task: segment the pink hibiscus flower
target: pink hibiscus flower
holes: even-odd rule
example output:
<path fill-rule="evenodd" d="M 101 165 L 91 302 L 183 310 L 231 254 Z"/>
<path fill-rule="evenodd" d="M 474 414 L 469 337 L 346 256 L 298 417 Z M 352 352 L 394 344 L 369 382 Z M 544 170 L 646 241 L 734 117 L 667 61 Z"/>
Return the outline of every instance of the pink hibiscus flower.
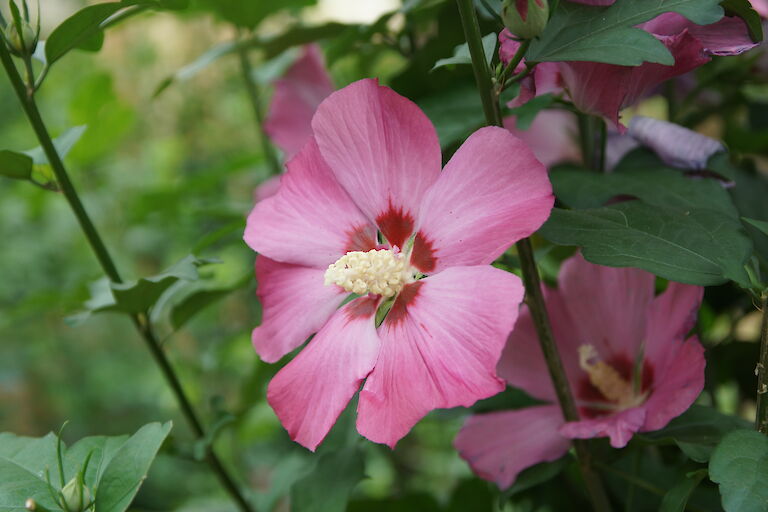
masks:
<path fill-rule="evenodd" d="M 504 127 L 512 133 L 528 144 L 536 157 L 548 168 L 558 163 L 571 162 L 577 163 L 581 162 L 581 151 L 578 144 L 578 128 L 575 115 L 571 112 L 563 110 L 552 109 L 539 112 L 527 130 L 521 130 L 517 128 L 515 115 L 504 118 Z"/>
<path fill-rule="evenodd" d="M 301 57 L 291 65 L 283 76 L 275 82 L 274 92 L 263 128 L 273 143 L 283 151 L 285 158 L 289 159 L 299 152 L 312 134 L 311 123 L 312 117 L 320 103 L 335 90 L 321 51 L 317 44 L 303 46 Z M 279 176 L 274 176 L 263 183 L 255 190 L 255 198 L 257 202 L 275 194 L 279 186 Z"/>
<path fill-rule="evenodd" d="M 536 336 L 530 313 L 524 309 L 509 339 L 497 369 L 507 382 L 550 404 L 471 416 L 454 442 L 459 452 L 477 474 L 505 488 L 513 483 L 520 471 L 540 462 L 554 460 L 566 454 L 572 438 L 610 437 L 611 446 L 620 448 L 626 445 L 634 433 L 660 429 L 690 406 L 703 389 L 705 363 L 702 346 L 695 336 L 685 338 L 693 325 L 703 292 L 702 287 L 670 282 L 664 294 L 654 297 L 655 276 L 639 269 L 606 267 L 587 263 L 579 253 L 563 264 L 557 290 L 545 288 L 545 295 L 555 337 L 582 420 L 565 424 L 558 406 L 551 404 L 556 398 Z"/>
<path fill-rule="evenodd" d="M 668 66 L 646 62 L 639 66 L 622 66 L 601 63 L 576 61 L 539 64 L 533 74 L 521 82 L 521 96 L 510 106 L 514 107 L 526 102 L 536 95 L 565 90 L 576 107 L 586 113 L 601 116 L 614 123 L 623 134 L 626 128 L 619 121 L 621 109 L 632 105 L 649 94 L 660 84 L 672 78 L 686 73 L 710 61 L 713 55 L 724 56 L 740 54 L 756 46 L 749 36 L 746 24 L 738 17 L 725 17 L 715 24 L 704 26 L 696 25 L 677 13 L 666 13 L 638 26 L 652 34 L 664 44 L 676 60 L 674 65 Z M 504 63 L 509 61 L 519 45 L 507 31 L 500 34 L 500 57 Z"/>
<path fill-rule="evenodd" d="M 263 321 L 251 336 L 257 353 L 270 363 L 298 347 L 314 332 L 311 342 L 269 383 L 267 399 L 293 440 L 314 451 L 365 379 L 359 398 L 357 428 L 364 437 L 393 447 L 430 409 L 469 405 L 504 388 L 494 369 L 516 319 L 524 291 L 518 277 L 489 265 L 514 242 L 533 233 L 547 218 L 554 202 L 546 171 L 523 142 L 501 128 L 487 127 L 472 134 L 441 171 L 441 152 L 435 129 L 421 110 L 413 103 L 369 78 L 353 83 L 323 100 L 312 121 L 313 136 L 289 165 L 276 195 L 257 204 L 249 216 L 244 239 L 259 255 L 256 262 L 258 293 L 263 306 Z M 377 311 L 388 309 L 385 319 L 377 326 Z M 344 304 L 351 292 L 359 296 Z"/>

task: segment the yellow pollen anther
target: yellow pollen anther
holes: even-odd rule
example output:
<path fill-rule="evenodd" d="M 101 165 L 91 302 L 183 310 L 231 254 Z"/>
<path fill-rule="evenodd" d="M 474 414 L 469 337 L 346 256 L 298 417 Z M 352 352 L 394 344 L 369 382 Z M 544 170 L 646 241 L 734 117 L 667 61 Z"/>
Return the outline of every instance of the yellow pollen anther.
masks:
<path fill-rule="evenodd" d="M 329 266 L 325 273 L 324 279 L 325 285 L 337 285 L 349 292 L 361 295 L 372 293 L 387 297 L 391 297 L 395 295 L 402 289 L 404 285 L 414 281 L 414 271 L 408 263 L 406 255 L 385 249 L 373 249 L 366 252 L 356 251 L 349 252 L 334 263 Z"/>
<path fill-rule="evenodd" d="M 588 375 L 593 386 L 598 389 L 605 398 L 618 404 L 619 410 L 639 405 L 644 401 L 645 395 L 636 395 L 632 383 L 625 380 L 615 368 L 600 359 L 596 349 L 591 345 L 580 345 L 579 350 L 579 365 Z"/>

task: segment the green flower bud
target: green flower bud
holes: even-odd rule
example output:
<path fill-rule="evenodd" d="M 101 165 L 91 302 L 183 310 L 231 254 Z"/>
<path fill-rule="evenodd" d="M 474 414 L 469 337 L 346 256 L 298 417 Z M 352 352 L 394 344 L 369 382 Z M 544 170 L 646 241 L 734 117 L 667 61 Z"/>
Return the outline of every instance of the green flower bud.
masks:
<path fill-rule="evenodd" d="M 512 34 L 523 39 L 531 39 L 541 34 L 546 26 L 549 18 L 549 9 L 548 0 L 504 0 L 502 11 L 502 17 L 505 24 Z"/>
<path fill-rule="evenodd" d="M 61 491 L 64 507 L 67 512 L 83 512 L 89 504 L 91 500 L 91 496 L 87 487 L 77 478 L 73 478 Z"/>
<path fill-rule="evenodd" d="M 7 47 L 15 56 L 22 57 L 32 55 L 35 51 L 38 41 L 38 33 L 27 21 L 21 20 L 22 37 L 20 37 L 15 24 L 12 20 L 6 27 L 4 35 Z"/>

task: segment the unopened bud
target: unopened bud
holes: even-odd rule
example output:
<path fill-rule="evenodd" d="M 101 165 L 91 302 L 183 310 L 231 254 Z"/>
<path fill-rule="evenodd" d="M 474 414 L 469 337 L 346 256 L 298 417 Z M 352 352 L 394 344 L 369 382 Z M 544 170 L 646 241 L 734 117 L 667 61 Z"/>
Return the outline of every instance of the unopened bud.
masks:
<path fill-rule="evenodd" d="M 65 508 L 68 512 L 83 512 L 89 504 L 91 500 L 91 496 L 87 487 L 77 478 L 73 478 L 61 491 L 62 496 Z"/>
<path fill-rule="evenodd" d="M 29 511 L 36 511 L 37 509 L 35 500 L 31 498 L 30 498 L 26 500 L 25 505 L 25 509 Z"/>
<path fill-rule="evenodd" d="M 38 43 L 38 33 L 27 21 L 21 20 L 21 38 L 19 35 L 16 25 L 13 21 L 6 26 L 4 34 L 7 46 L 12 53 L 19 57 L 29 56 L 34 53 Z"/>
<path fill-rule="evenodd" d="M 504 0 L 502 11 L 502 17 L 505 24 L 512 34 L 523 39 L 532 39 L 542 33 L 548 22 L 549 16 L 549 9 L 548 0 Z"/>

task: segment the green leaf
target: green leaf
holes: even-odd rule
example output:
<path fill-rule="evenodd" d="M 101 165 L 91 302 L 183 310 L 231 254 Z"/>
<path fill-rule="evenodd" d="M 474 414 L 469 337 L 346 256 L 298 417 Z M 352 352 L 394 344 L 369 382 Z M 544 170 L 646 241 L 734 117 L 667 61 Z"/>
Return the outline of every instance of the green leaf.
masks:
<path fill-rule="evenodd" d="M 730 153 L 722 151 L 716 153 L 708 160 L 706 169 L 712 172 L 716 173 L 725 178 L 732 181 L 736 180 L 736 175 L 737 171 L 732 164 L 730 160 Z"/>
<path fill-rule="evenodd" d="M 454 49 L 453 56 L 449 58 L 444 58 L 437 61 L 432 68 L 433 71 L 438 68 L 450 65 L 470 64 L 472 63 L 468 45 L 465 43 L 455 47 Z M 494 56 L 498 37 L 495 33 L 490 33 L 482 38 L 482 42 L 487 62 L 490 64 Z"/>
<path fill-rule="evenodd" d="M 549 107 L 554 101 L 554 96 L 551 94 L 542 94 L 544 95 L 537 96 L 531 100 L 520 106 L 509 110 L 509 113 L 517 117 L 515 120 L 517 129 L 525 131 L 529 129 L 533 121 L 540 111 Z"/>
<path fill-rule="evenodd" d="M 145 478 L 154 458 L 171 429 L 171 421 L 164 424 L 152 423 L 144 426 L 132 436 L 116 451 L 106 467 L 95 494 L 95 509 L 101 512 L 122 512 L 127 509 Z"/>
<path fill-rule="evenodd" d="M 690 179 L 678 170 L 659 166 L 659 168 L 602 174 L 568 166 L 554 169 L 550 175 L 557 198 L 564 204 L 572 208 L 593 208 L 603 206 L 608 200 L 621 195 L 633 196 L 648 204 L 665 207 L 674 206 L 683 209 L 706 209 L 713 210 L 734 219 L 738 219 L 738 213 L 729 194 L 719 181 L 712 179 Z"/>
<path fill-rule="evenodd" d="M 0 150 L 0 175 L 13 179 L 24 180 L 29 180 L 32 174 L 33 162 L 31 158 L 25 154 L 15 152 L 8 150 Z"/>
<path fill-rule="evenodd" d="M 64 159 L 70 151 L 83 135 L 87 127 L 86 125 L 80 125 L 68 129 L 58 137 L 53 140 L 54 146 L 61 159 Z M 24 152 L 27 155 L 32 158 L 35 165 L 49 165 L 49 161 L 42 148 L 39 146 L 35 148 Z"/>
<path fill-rule="evenodd" d="M 458 88 L 443 91 L 420 100 L 418 104 L 432 121 L 436 128 L 441 145 L 444 148 L 456 142 L 465 138 L 473 131 L 484 125 L 484 117 L 480 100 L 474 86 L 463 86 Z"/>
<path fill-rule="evenodd" d="M 695 489 L 708 474 L 707 470 L 703 469 L 689 473 L 681 480 L 674 485 L 665 495 L 658 512 L 685 512 L 687 503 Z"/>
<path fill-rule="evenodd" d="M 726 512 L 764 512 L 768 503 L 768 447 L 768 437 L 754 430 L 741 430 L 729 433 L 713 452 L 709 467 L 710 480 L 719 484 L 723 507 Z"/>
<path fill-rule="evenodd" d="M 137 2 L 111 2 L 86 7 L 77 12 L 56 27 L 47 40 L 45 46 L 45 54 L 49 66 L 76 47 L 89 50 L 99 50 L 103 39 L 101 32 L 101 23 L 118 11 Z"/>
<path fill-rule="evenodd" d="M 251 282 L 252 276 L 249 274 L 244 277 L 231 286 L 219 288 L 198 290 L 187 296 L 172 307 L 170 316 L 172 325 L 174 330 L 178 330 L 192 318 L 201 311 L 211 305 L 238 289 L 242 288 Z"/>
<path fill-rule="evenodd" d="M 720 0 L 656 0 L 652 1 L 618 0 L 611 6 L 606 8 L 581 5 L 570 2 L 560 2 L 543 34 L 532 43 L 525 57 L 530 62 L 557 61 L 590 61 L 632 66 L 636 66 L 648 61 L 668 65 L 675 64 L 672 55 L 659 40 L 649 33 L 634 27 L 665 12 L 677 12 L 697 24 L 706 25 L 717 22 L 723 15 L 723 9 L 718 5 Z"/>
<path fill-rule="evenodd" d="M 261 0 L 257 1 L 245 0 L 202 0 L 200 3 L 217 13 L 223 19 L 238 26 L 251 29 L 255 28 L 263 20 L 268 16 L 282 10 L 295 9 L 315 4 L 317 0 Z"/>
<path fill-rule="evenodd" d="M 663 429 L 641 435 L 646 441 L 657 442 L 674 441 L 689 457 L 697 462 L 707 462 L 710 458 L 712 452 L 725 435 L 733 431 L 749 427 L 749 423 L 738 417 L 723 414 L 711 407 L 694 405 L 681 415 L 674 419 Z"/>
<path fill-rule="evenodd" d="M 756 228 L 764 234 L 768 235 L 768 222 L 755 219 L 745 218 L 747 217 L 742 217 L 742 221 L 743 220 Z"/>
<path fill-rule="evenodd" d="M 178 70 L 177 72 L 163 80 L 156 88 L 153 96 L 156 97 L 174 83 L 188 80 L 196 75 L 221 57 L 232 53 L 238 48 L 235 42 L 225 42 L 212 47 L 201 55 L 194 61 Z"/>
<path fill-rule="evenodd" d="M 748 0 L 725 0 L 720 3 L 725 11 L 726 15 L 739 17 L 744 21 L 748 28 L 749 34 L 754 43 L 760 43 L 763 39 L 762 21 L 760 16 L 754 9 Z"/>
<path fill-rule="evenodd" d="M 505 490 L 502 494 L 502 502 L 506 502 L 511 497 L 522 492 L 547 481 L 553 478 L 563 471 L 566 467 L 573 459 L 571 455 L 567 455 L 551 462 L 545 462 L 537 464 L 524 470 L 520 473 L 512 486 Z"/>
<path fill-rule="evenodd" d="M 670 280 L 705 286 L 723 283 L 729 279 L 746 286 L 750 282 L 744 266 L 751 255 L 752 245 L 739 222 L 715 211 L 702 209 L 686 210 L 647 204 L 639 201 L 629 201 L 603 208 L 582 210 L 564 210 L 556 207 L 539 233 L 554 244 L 581 246 L 584 257 L 593 263 L 618 267 L 638 267 Z"/>
<path fill-rule="evenodd" d="M 67 449 L 64 458 L 65 480 L 72 478 L 79 472 L 86 458 L 90 455 L 89 463 L 84 478 L 85 484 L 91 489 L 95 489 L 100 481 L 107 466 L 117 452 L 130 437 L 122 434 L 122 436 L 94 436 L 83 438 Z"/>
<path fill-rule="evenodd" d="M 291 512 L 345 512 L 348 499 L 353 489 L 364 476 L 364 456 L 359 446 L 348 446 L 338 450 L 321 455 L 314 470 L 308 475 L 295 483 L 291 489 Z"/>

